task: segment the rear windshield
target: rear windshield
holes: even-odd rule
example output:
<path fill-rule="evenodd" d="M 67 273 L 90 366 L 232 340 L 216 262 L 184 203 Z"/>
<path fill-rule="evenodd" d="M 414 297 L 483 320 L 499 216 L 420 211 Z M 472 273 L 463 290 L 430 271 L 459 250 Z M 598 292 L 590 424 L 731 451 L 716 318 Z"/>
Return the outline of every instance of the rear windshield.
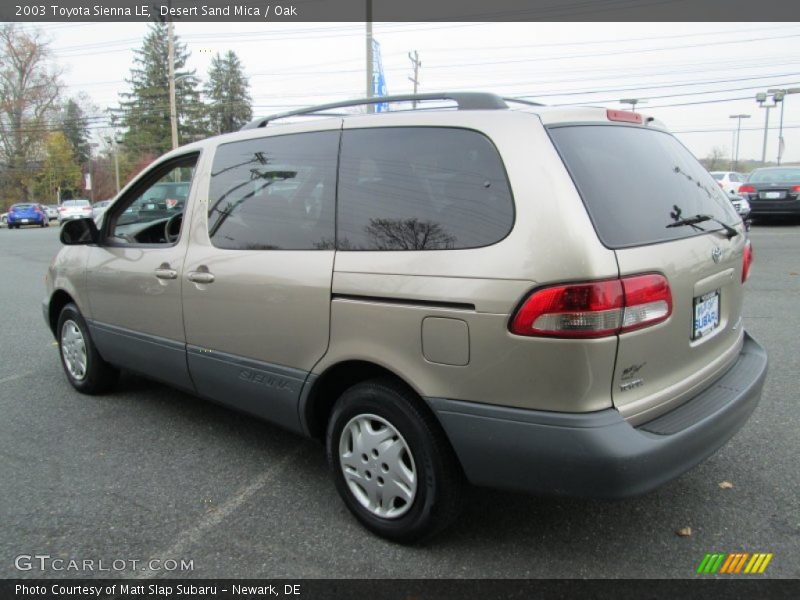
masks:
<path fill-rule="evenodd" d="M 63 202 L 63 206 L 85 206 L 90 205 L 90 202 L 87 200 L 69 200 Z"/>
<path fill-rule="evenodd" d="M 14 210 L 28 210 L 33 208 L 35 206 L 32 204 L 16 204 L 11 207 Z"/>
<path fill-rule="evenodd" d="M 714 179 L 720 181 L 718 180 L 722 180 L 724 177 L 724 173 L 722 173 L 712 172 L 711 174 Z"/>
<path fill-rule="evenodd" d="M 663 242 L 702 234 L 706 231 L 721 229 L 717 223 L 708 221 L 696 226 L 666 227 L 678 219 L 692 217 L 699 214 L 707 215 L 731 225 L 739 220 L 730 202 L 713 178 L 686 148 L 671 135 L 657 130 L 617 125 L 570 125 L 550 128 L 549 132 L 580 193 L 600 239 L 609 248 L 619 248 Z"/>
<path fill-rule="evenodd" d="M 795 182 L 800 181 L 800 169 L 788 169 L 782 168 L 780 169 L 759 169 L 752 172 L 748 180 L 751 183 L 766 183 L 773 182 L 777 183 L 784 182 Z"/>

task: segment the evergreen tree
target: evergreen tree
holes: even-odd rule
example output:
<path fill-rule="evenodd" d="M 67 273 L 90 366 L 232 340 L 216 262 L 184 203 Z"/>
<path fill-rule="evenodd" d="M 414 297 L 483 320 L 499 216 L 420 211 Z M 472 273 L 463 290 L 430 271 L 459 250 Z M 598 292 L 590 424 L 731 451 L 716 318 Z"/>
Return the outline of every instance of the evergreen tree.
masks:
<path fill-rule="evenodd" d="M 121 94 L 120 112 L 120 123 L 124 130 L 122 141 L 128 152 L 135 154 L 160 154 L 172 148 L 171 139 L 167 25 L 163 23 L 153 23 L 142 45 L 136 53 L 130 79 L 126 80 L 131 86 L 131 92 Z M 176 97 L 176 107 L 179 143 L 188 143 L 205 134 L 202 122 L 203 107 L 200 101 L 194 71 L 185 70 L 189 53 L 185 45 L 175 35 L 174 58 Z"/>
<path fill-rule="evenodd" d="M 82 165 L 87 164 L 90 158 L 91 152 L 89 141 L 88 121 L 84 112 L 80 105 L 73 99 L 69 99 L 64 106 L 62 120 L 62 129 L 66 138 L 72 146 L 75 158 L 77 164 Z"/>
<path fill-rule="evenodd" d="M 252 119 L 251 98 L 249 94 L 249 83 L 243 72 L 241 62 L 235 52 L 229 50 L 223 57 L 218 53 L 213 57 L 209 73 L 209 79 L 204 89 L 208 104 L 206 109 L 209 129 L 212 134 L 226 133 L 237 130 Z"/>

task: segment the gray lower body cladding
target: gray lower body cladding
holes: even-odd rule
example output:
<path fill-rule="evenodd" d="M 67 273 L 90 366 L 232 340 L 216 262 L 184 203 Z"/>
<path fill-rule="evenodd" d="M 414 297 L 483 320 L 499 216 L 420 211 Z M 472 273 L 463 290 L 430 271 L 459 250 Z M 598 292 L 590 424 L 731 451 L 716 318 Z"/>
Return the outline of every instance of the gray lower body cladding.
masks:
<path fill-rule="evenodd" d="M 758 403 L 767 372 L 767 356 L 762 347 L 747 334 L 741 353 L 735 364 L 706 390 L 674 410 L 638 427 L 628 424 L 615 409 L 579 414 L 523 410 L 435 398 L 428 399 L 444 428 L 470 482 L 476 485 L 525 491 L 534 494 L 616 498 L 645 493 L 684 473 L 716 451 L 742 427 Z"/>

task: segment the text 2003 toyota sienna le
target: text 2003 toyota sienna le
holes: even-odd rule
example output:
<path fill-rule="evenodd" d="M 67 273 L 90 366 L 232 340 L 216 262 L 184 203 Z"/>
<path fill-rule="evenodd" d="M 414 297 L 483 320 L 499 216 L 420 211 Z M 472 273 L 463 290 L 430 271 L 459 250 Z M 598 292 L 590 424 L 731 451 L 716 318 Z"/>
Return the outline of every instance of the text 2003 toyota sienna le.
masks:
<path fill-rule="evenodd" d="M 565 109 L 528 106 L 513 111 L 496 95 L 471 93 L 418 96 L 456 101 L 457 110 L 410 110 L 272 124 L 287 114 L 255 121 L 241 131 L 184 146 L 165 155 L 125 188 L 97 227 L 88 219 L 64 224 L 63 247 L 48 272 L 44 317 L 58 340 L 65 373 L 75 389 L 92 394 L 107 390 L 122 367 L 265 419 L 325 442 L 337 490 L 356 518 L 376 534 L 407 542 L 439 530 L 455 518 L 462 483 L 551 494 L 616 497 L 646 492 L 679 475 L 717 450 L 743 425 L 759 400 L 767 368 L 766 352 L 743 330 L 742 301 L 752 254 L 743 224 L 713 178 L 659 122 L 639 114 L 596 108 Z M 188 199 L 153 210 L 147 191 L 166 182 L 188 184 Z"/>

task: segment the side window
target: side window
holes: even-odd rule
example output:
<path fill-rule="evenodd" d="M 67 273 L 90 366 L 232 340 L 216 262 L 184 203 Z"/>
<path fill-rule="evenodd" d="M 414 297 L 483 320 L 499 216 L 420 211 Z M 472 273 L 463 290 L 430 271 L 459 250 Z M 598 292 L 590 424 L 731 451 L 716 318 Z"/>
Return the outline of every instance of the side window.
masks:
<path fill-rule="evenodd" d="M 299 250 L 334 249 L 334 235 L 336 169 L 339 140 L 339 131 L 326 131 L 259 138 L 225 144 L 218 148 L 213 162 L 209 195 L 208 229 L 211 242 L 218 248 L 244 250 Z"/>
<path fill-rule="evenodd" d="M 340 173 L 337 242 L 339 250 L 431 250 L 473 248 L 493 244 L 505 237 L 513 226 L 514 214 L 513 201 L 503 164 L 493 144 L 481 133 L 464 129 L 425 127 L 403 127 L 343 131 Z"/>
<path fill-rule="evenodd" d="M 156 180 L 142 188 L 136 190 L 121 201 L 110 226 L 110 235 L 115 243 L 127 243 L 166 244 L 176 242 L 180 235 L 183 213 L 188 197 L 197 159 L 196 154 L 173 163 L 154 174 Z"/>

